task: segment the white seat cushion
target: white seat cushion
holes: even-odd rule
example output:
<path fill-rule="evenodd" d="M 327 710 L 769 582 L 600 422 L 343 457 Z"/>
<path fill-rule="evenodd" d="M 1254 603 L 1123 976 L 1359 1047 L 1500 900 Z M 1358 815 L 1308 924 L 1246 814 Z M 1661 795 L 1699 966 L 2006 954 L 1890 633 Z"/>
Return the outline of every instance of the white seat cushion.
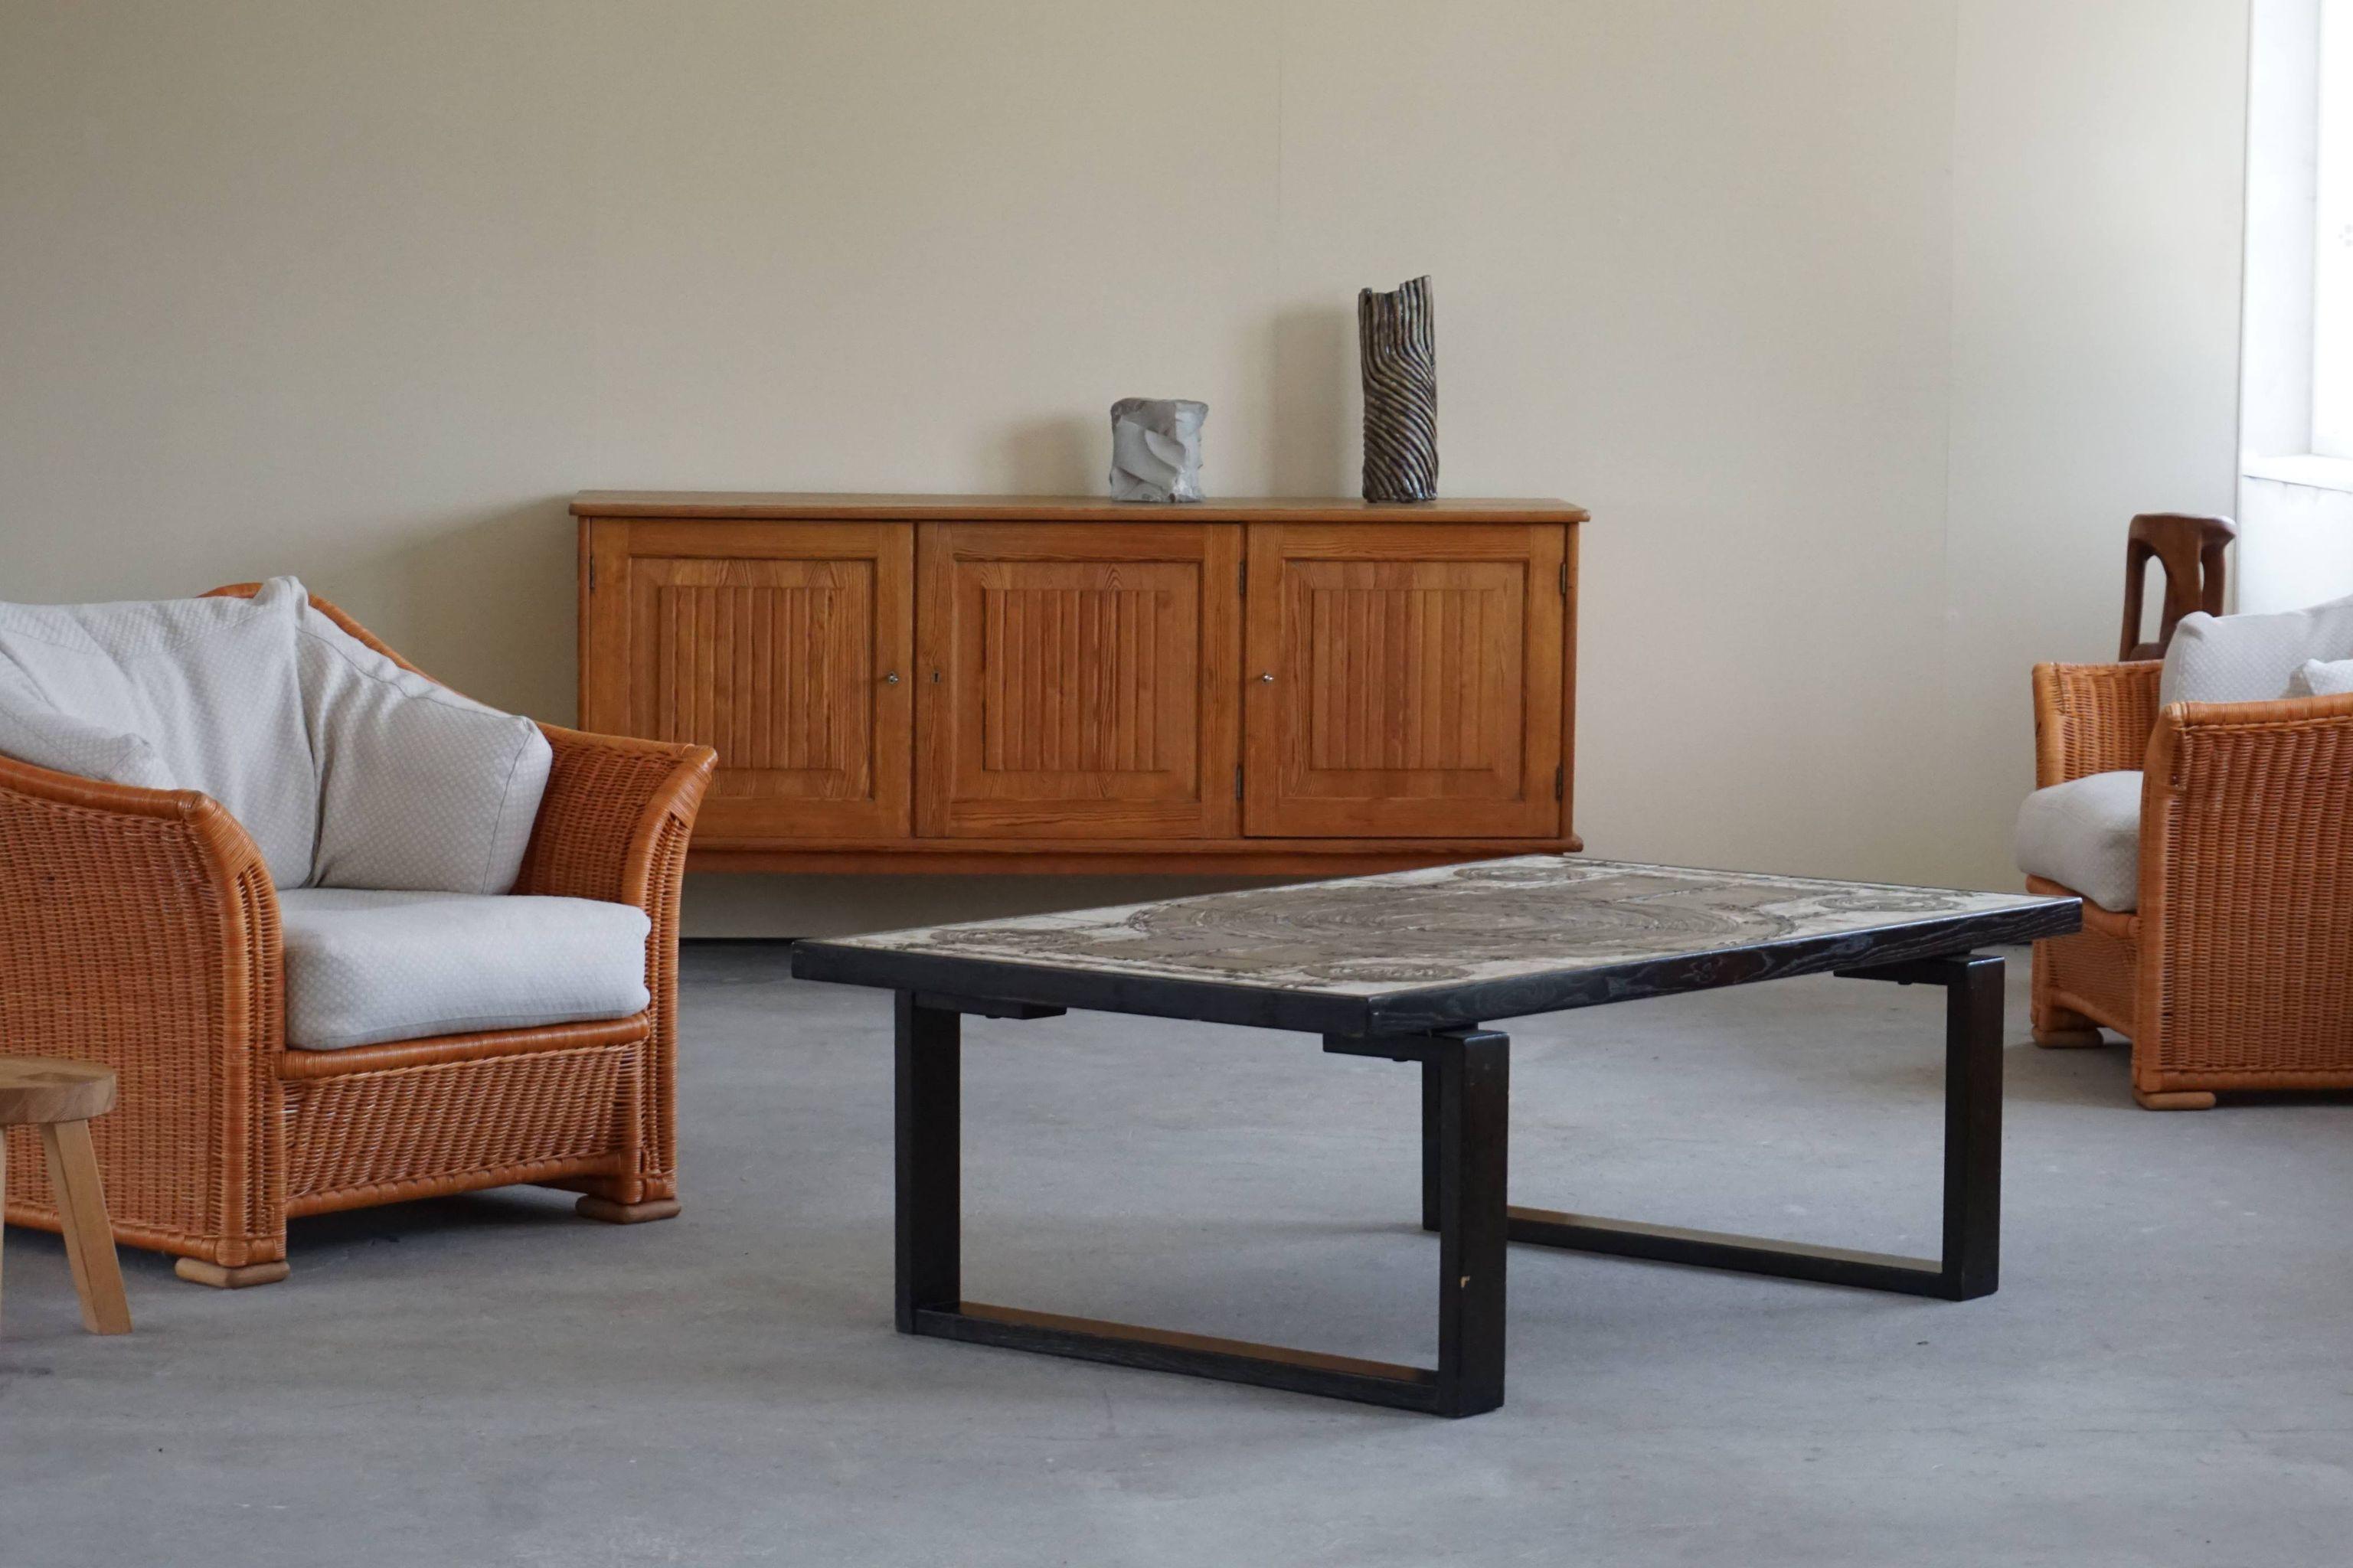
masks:
<path fill-rule="evenodd" d="M 2334 661 L 2353 658 L 2353 596 L 2296 611 L 2216 617 L 2200 611 L 2182 617 L 2167 649 L 2159 683 L 2159 703 L 2267 701 L 2287 695 L 2291 677 L 2308 660 Z"/>
<path fill-rule="evenodd" d="M 280 886 L 301 885 L 311 874 L 318 807 L 317 777 L 304 721 L 295 655 L 296 627 L 308 598 L 298 581 L 273 579 L 250 599 L 227 597 L 70 605 L 0 605 L 0 751 L 37 765 L 142 787 L 200 790 L 219 801 L 245 826 Z"/>
<path fill-rule="evenodd" d="M 648 916 L 635 906 L 567 898 L 341 889 L 281 890 L 287 999 L 287 1044 L 300 1049 L 337 1049 L 385 1041 L 629 1016 L 650 1003 L 644 981 Z"/>
<path fill-rule="evenodd" d="M 306 604 L 300 627 L 301 687 L 313 753 L 320 759 L 319 829 L 309 881 L 322 887 L 505 894 L 516 879 L 550 772 L 553 751 L 536 723 L 482 706 L 396 664 Z"/>
<path fill-rule="evenodd" d="M 2015 862 L 2021 872 L 2058 883 L 2111 910 L 2128 911 L 2137 909 L 2142 773 L 2132 770 L 2095 773 L 2031 793 L 2020 810 L 2014 842 Z"/>

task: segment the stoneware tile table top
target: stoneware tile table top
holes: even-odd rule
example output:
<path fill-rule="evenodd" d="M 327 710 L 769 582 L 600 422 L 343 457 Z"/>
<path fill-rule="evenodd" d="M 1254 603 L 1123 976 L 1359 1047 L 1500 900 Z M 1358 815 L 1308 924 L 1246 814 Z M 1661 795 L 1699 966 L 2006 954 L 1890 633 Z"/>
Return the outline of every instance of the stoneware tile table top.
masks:
<path fill-rule="evenodd" d="M 898 931 L 802 944 L 802 974 L 868 984 L 902 960 L 934 960 L 934 979 L 947 988 L 990 970 L 1020 969 L 1041 1002 L 1201 1019 L 1359 1033 L 1489 1020 L 1895 959 L 1964 946 L 2025 941 L 2076 929 L 2075 900 L 1684 868 L 1541 855 L 1330 881 L 1243 890 L 1124 906 Z"/>

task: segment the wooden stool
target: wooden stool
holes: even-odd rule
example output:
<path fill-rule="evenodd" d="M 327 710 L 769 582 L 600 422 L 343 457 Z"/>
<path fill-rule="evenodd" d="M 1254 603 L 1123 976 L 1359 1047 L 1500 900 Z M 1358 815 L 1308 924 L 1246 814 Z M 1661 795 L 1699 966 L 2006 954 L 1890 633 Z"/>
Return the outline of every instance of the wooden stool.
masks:
<path fill-rule="evenodd" d="M 2198 610 L 2219 616 L 2223 611 L 2226 574 L 2225 550 L 2237 534 L 2235 523 L 2226 518 L 2163 513 L 2135 516 L 2128 528 L 2126 593 L 2119 658 L 2126 662 L 2162 658 L 2179 619 Z M 2167 577 L 2158 636 L 2152 641 L 2140 640 L 2147 566 L 2153 558 L 2161 564 Z"/>
<path fill-rule="evenodd" d="M 84 1327 L 95 1334 L 131 1332 L 132 1324 L 88 1122 L 114 1107 L 117 1078 L 111 1068 L 65 1059 L 0 1057 L 0 1205 L 5 1205 L 6 1128 L 37 1124 L 41 1133 L 70 1270 L 79 1300 Z"/>

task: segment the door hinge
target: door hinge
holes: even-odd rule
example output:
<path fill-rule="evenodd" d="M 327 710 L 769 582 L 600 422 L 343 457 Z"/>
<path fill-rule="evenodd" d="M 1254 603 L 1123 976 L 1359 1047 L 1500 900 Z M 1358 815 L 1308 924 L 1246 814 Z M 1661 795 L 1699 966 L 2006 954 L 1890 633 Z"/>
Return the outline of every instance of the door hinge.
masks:
<path fill-rule="evenodd" d="M 1567 563 L 1564 560 L 1559 565 L 1557 575 L 1558 587 L 1561 597 L 1567 597 L 1569 590 L 1569 574 Z"/>
<path fill-rule="evenodd" d="M 1238 567 L 1238 587 L 1240 592 L 1247 594 L 1247 583 L 1248 566 L 1246 561 L 1240 563 Z"/>
<path fill-rule="evenodd" d="M 1234 771 L 1234 798 L 1239 801 L 1244 798 L 1243 777 L 1243 766 L 1238 763 Z"/>
<path fill-rule="evenodd" d="M 1555 787 L 1555 800 L 1565 799 L 1565 764 L 1560 764 L 1556 767 Z"/>
<path fill-rule="evenodd" d="M 588 563 L 588 589 L 593 594 L 596 590 L 597 584 L 597 563 L 596 556 L 592 554 Z"/>

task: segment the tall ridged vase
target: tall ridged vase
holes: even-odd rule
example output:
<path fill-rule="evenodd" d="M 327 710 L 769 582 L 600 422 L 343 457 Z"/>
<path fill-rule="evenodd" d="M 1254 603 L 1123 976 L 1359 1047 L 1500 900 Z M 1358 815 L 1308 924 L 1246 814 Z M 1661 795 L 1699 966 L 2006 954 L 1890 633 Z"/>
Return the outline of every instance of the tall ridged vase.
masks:
<path fill-rule="evenodd" d="M 1415 502 L 1436 498 L 1438 473 L 1434 333 L 1430 277 L 1409 281 L 1391 293 L 1359 290 L 1359 325 L 1364 403 L 1363 497 L 1370 502 Z"/>

